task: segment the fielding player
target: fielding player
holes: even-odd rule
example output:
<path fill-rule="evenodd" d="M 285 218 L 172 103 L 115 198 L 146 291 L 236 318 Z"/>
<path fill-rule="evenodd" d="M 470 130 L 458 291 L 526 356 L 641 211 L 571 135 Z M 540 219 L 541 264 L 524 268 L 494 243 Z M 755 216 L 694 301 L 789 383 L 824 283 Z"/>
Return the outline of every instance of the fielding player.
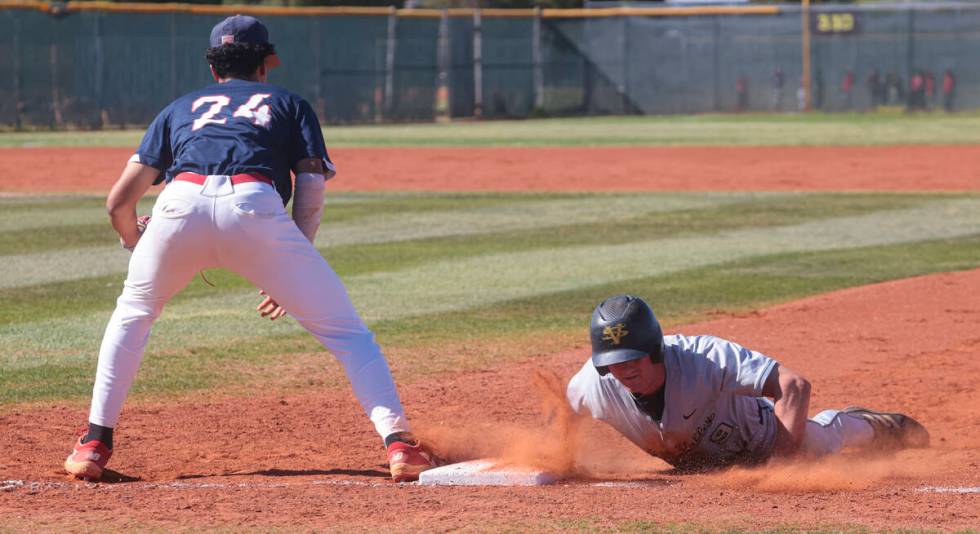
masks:
<path fill-rule="evenodd" d="M 631 296 L 614 296 L 597 305 L 591 320 L 592 357 L 567 385 L 567 398 L 574 410 L 606 422 L 642 449 L 680 469 L 700 469 L 761 462 L 775 456 L 818 457 L 847 449 L 886 450 L 928 446 L 929 436 L 925 428 L 909 416 L 895 413 L 881 413 L 857 407 L 824 411 L 808 421 L 810 385 L 804 378 L 770 358 L 732 342 L 710 336 L 664 335 L 650 307 L 642 299 Z"/>
<path fill-rule="evenodd" d="M 293 93 L 266 83 L 268 72 L 280 63 L 264 25 L 255 18 L 240 15 L 227 18 L 212 29 L 207 57 L 215 84 L 180 97 L 165 108 L 150 125 L 140 145 L 109 194 L 106 207 L 123 246 L 132 251 L 127 278 L 101 345 L 88 427 L 65 462 L 66 471 L 78 477 L 98 480 L 113 450 L 113 433 L 125 398 L 137 372 L 151 328 L 166 303 L 202 269 L 222 267 L 238 273 L 261 288 L 260 314 L 275 319 L 288 312 L 342 363 L 356 397 L 386 444 L 392 479 L 396 481 L 413 480 L 433 462 L 411 435 L 387 362 L 350 300 L 342 282 L 312 244 L 320 223 L 325 181 L 336 173 L 326 150 L 318 120 L 308 103 Z M 154 207 L 151 221 L 138 220 L 135 206 L 151 185 L 167 182 Z M 295 175 L 295 195 L 291 219 L 284 208 L 293 193 L 291 172 Z"/>

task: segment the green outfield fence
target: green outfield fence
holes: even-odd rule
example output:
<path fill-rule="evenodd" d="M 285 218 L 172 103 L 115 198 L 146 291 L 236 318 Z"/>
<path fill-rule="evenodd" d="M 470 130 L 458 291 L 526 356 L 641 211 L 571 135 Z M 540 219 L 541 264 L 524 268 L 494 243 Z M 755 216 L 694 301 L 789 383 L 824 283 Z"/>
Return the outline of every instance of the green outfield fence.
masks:
<path fill-rule="evenodd" d="M 241 12 L 263 17 L 284 63 L 271 79 L 308 99 L 326 123 L 354 123 L 432 120 L 441 117 L 523 117 L 539 115 L 657 114 L 798 109 L 801 105 L 804 39 L 809 39 L 812 106 L 825 110 L 867 109 L 876 106 L 966 109 L 980 107 L 980 5 L 951 3 L 816 6 L 804 18 L 801 6 L 744 6 L 515 10 L 433 10 L 337 7 L 284 8 L 174 4 L 48 3 L 0 0 L 0 128 L 97 128 L 144 125 L 172 98 L 211 81 L 203 58 L 211 27 L 224 16 Z M 948 71 L 956 83 L 951 87 L 943 75 Z M 876 70 L 880 84 L 870 83 Z"/>

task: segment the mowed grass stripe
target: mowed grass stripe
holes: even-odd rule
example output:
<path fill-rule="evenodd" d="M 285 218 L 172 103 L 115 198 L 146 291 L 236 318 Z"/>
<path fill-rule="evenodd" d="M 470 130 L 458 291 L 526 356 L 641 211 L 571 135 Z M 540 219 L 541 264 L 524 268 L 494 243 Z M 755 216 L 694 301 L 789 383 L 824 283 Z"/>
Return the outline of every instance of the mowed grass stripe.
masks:
<path fill-rule="evenodd" d="M 316 246 L 321 247 L 360 244 L 371 244 L 455 236 L 467 236 L 528 229 L 591 224 L 615 220 L 620 221 L 648 214 L 719 207 L 723 205 L 789 195 L 738 193 L 716 193 L 703 195 L 678 194 L 644 195 L 600 195 L 563 199 L 484 206 L 411 214 L 382 215 L 346 223 L 323 225 L 316 238 Z"/>
<path fill-rule="evenodd" d="M 334 194 L 328 191 L 325 200 L 325 221 L 333 222 L 372 218 L 389 213 L 421 213 L 445 210 L 447 204 L 459 209 L 479 209 L 497 205 L 508 206 L 524 203 L 532 204 L 552 200 L 562 200 L 575 196 L 565 193 L 538 193 L 530 194 L 508 193 L 490 193 L 475 195 L 467 193 L 416 192 L 355 193 L 347 192 Z M 0 232 L 63 227 L 76 225 L 101 224 L 108 226 L 108 218 L 105 208 L 106 196 L 32 197 L 0 198 Z M 161 188 L 153 188 L 140 202 L 137 209 L 138 214 L 149 214 Z M 609 197 L 624 196 L 610 193 Z"/>
<path fill-rule="evenodd" d="M 437 240 L 457 236 L 469 239 L 469 247 L 480 241 L 492 249 L 495 245 L 482 237 L 497 234 L 501 240 L 510 237 L 523 243 L 536 235 L 548 240 L 581 241 L 591 235 L 613 225 L 622 225 L 603 239 L 633 239 L 632 232 L 641 231 L 652 236 L 668 232 L 703 232 L 725 227 L 792 223 L 796 219 L 823 217 L 912 206 L 921 201 L 944 197 L 940 195 L 880 194 L 728 193 L 570 194 L 508 194 L 490 193 L 405 195 L 382 193 L 367 197 L 346 194 L 329 198 L 317 243 L 320 248 L 332 247 L 331 261 L 344 254 L 335 249 L 349 246 L 360 247 L 365 254 L 356 254 L 360 273 L 382 260 L 391 266 L 391 248 L 364 246 L 412 240 L 428 240 L 430 259 L 443 255 Z M 28 230 L 0 232 L 0 256 L 95 246 L 115 246 L 115 234 L 101 215 L 99 224 L 66 226 L 56 225 Z M 58 216 L 41 214 L 29 218 L 57 222 Z M 445 247 L 458 249 L 461 240 L 445 239 Z M 413 253 L 411 247 L 395 251 L 399 257 Z"/>
<path fill-rule="evenodd" d="M 711 235 L 641 241 L 612 245 L 569 247 L 498 254 L 441 261 L 408 270 L 374 273 L 350 278 L 352 297 L 368 320 L 378 320 L 407 315 L 457 310 L 520 298 L 569 290 L 777 253 L 816 251 L 873 246 L 980 234 L 980 198 L 940 202 L 914 209 L 812 221 L 793 226 L 743 229 Z"/>
<path fill-rule="evenodd" d="M 770 198 L 774 195 L 733 193 L 701 195 L 670 194 L 650 196 L 620 195 L 561 198 L 531 202 L 524 200 L 503 204 L 493 197 L 489 206 L 470 201 L 463 212 L 458 205 L 445 209 L 452 199 L 442 199 L 442 210 L 389 214 L 382 212 L 343 222 L 325 224 L 318 233 L 316 244 L 321 247 L 392 242 L 419 239 L 487 234 L 498 232 L 627 219 L 650 213 L 710 208 L 747 200 Z M 24 231 L 0 233 L 0 252 L 21 249 L 30 249 L 46 241 L 54 250 L 22 254 L 6 254 L 0 263 L 0 289 L 20 287 L 100 276 L 126 272 L 128 254 L 115 246 L 92 246 L 84 248 L 61 248 L 68 244 L 99 238 L 111 242 L 112 229 L 104 227 L 92 227 L 89 233 L 77 228 L 63 231 L 52 230 L 52 235 Z"/>
<path fill-rule="evenodd" d="M 821 218 L 848 216 L 875 211 L 903 209 L 954 196 L 940 195 L 878 194 L 780 194 L 776 195 L 749 195 L 742 201 L 699 209 L 648 212 L 625 219 L 610 217 L 588 224 L 571 224 L 557 227 L 525 228 L 487 234 L 451 236 L 383 243 L 338 245 L 322 249 L 334 269 L 343 277 L 380 271 L 400 270 L 423 265 L 449 257 L 456 258 L 557 247 L 618 244 L 662 238 L 709 234 L 732 229 L 790 225 Z M 41 320 L 72 315 L 84 311 L 98 312 L 111 308 L 123 280 L 120 272 L 99 277 L 0 289 L 0 324 Z M 436 202 L 427 197 L 419 200 L 422 204 L 441 207 L 448 217 L 438 226 L 453 226 L 456 213 L 445 206 L 482 206 L 483 194 L 462 196 L 450 195 Z M 252 287 L 248 282 L 227 270 L 208 270 L 207 277 L 223 290 Z M 195 279 L 180 295 L 180 299 L 201 298 L 215 291 Z M 638 201 L 653 206 L 669 205 L 676 195 L 658 194 L 637 196 Z M 607 195 L 590 195 L 600 212 L 610 206 Z M 396 224 L 376 229 L 382 237 L 398 230 L 401 219 L 393 215 Z M 391 199 L 388 194 L 371 196 L 384 203 Z M 581 196 L 564 194 L 554 200 L 576 199 Z M 354 211 L 361 214 L 366 204 L 355 203 Z M 684 193 L 689 197 L 700 197 L 701 193 Z M 383 211 L 377 218 L 386 218 Z M 524 217 L 534 217 L 529 211 Z"/>
<path fill-rule="evenodd" d="M 852 249 L 772 255 L 512 301 L 466 310 L 377 322 L 372 325 L 386 350 L 399 382 L 409 382 L 425 374 L 486 367 L 567 345 L 569 339 L 582 340 L 593 305 L 611 293 L 633 292 L 655 300 L 659 316 L 668 328 L 680 321 L 701 318 L 706 311 L 745 309 L 841 288 L 928 273 L 977 268 L 980 264 L 980 236 L 965 238 Z M 208 343 L 170 351 L 156 350 L 161 332 L 155 332 L 133 393 L 171 393 L 202 388 L 235 392 L 239 384 L 267 387 L 348 387 L 338 367 L 305 332 L 276 335 L 253 316 L 254 337 L 230 340 L 217 338 Z M 83 340 L 85 356 L 37 367 L 5 368 L 0 375 L 0 404 L 46 399 L 87 398 L 91 395 L 91 381 L 101 331 L 91 338 Z M 311 356 L 281 357 L 300 353 L 318 353 Z"/>
<path fill-rule="evenodd" d="M 741 229 L 707 235 L 661 239 L 617 244 L 538 249 L 437 261 L 416 267 L 347 277 L 346 283 L 359 310 L 368 321 L 392 320 L 411 316 L 477 308 L 511 300 L 580 289 L 780 253 L 825 251 L 980 235 L 980 199 L 940 200 L 917 208 L 811 221 L 791 226 Z M 250 289 L 174 303 L 157 324 L 155 350 L 165 350 L 255 335 L 248 319 L 255 320 L 256 293 Z M 0 327 L 0 350 L 9 366 L 33 365 L 81 356 L 79 341 L 98 337 L 105 317 L 69 318 Z M 300 329 L 293 321 L 274 326 L 277 335 Z"/>

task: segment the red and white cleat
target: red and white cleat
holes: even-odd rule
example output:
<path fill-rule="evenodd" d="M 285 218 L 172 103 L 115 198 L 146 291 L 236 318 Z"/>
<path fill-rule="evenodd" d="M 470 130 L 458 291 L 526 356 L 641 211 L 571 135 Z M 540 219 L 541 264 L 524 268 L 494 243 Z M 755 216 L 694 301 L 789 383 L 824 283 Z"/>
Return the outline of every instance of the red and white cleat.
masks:
<path fill-rule="evenodd" d="M 100 441 L 92 440 L 86 443 L 80 442 L 84 436 L 79 438 L 74 447 L 73 451 L 66 460 L 64 465 L 66 472 L 77 478 L 95 481 L 101 478 L 104 469 L 112 454 L 112 450 L 108 448 Z"/>
<path fill-rule="evenodd" d="M 434 456 L 426 450 L 417 442 L 413 445 L 398 441 L 391 444 L 387 449 L 387 454 L 392 480 L 396 482 L 408 482 L 417 480 L 423 471 L 437 466 Z"/>

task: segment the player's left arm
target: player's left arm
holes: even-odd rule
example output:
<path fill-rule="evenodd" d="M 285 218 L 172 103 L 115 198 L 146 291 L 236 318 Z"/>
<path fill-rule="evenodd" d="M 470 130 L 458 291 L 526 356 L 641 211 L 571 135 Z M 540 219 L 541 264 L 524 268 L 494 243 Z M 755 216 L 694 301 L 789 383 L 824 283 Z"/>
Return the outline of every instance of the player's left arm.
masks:
<path fill-rule="evenodd" d="M 298 161 L 292 169 L 295 175 L 295 190 L 293 198 L 293 218 L 296 225 L 312 244 L 321 221 L 325 188 L 325 179 L 322 158 L 305 158 Z M 263 290 L 259 294 L 265 297 L 256 308 L 260 316 L 275 320 L 285 315 L 287 311 L 272 297 Z"/>
<path fill-rule="evenodd" d="M 136 208 L 138 202 L 162 172 L 158 169 L 139 163 L 129 161 L 124 169 L 120 177 L 111 189 L 106 202 L 106 207 L 112 226 L 119 235 L 121 245 L 131 250 L 136 244 L 141 234 L 138 228 Z"/>
<path fill-rule="evenodd" d="M 293 220 L 310 242 L 314 242 L 315 235 L 320 225 L 322 216 L 325 188 L 325 170 L 321 158 L 304 158 L 296 163 L 293 170 L 295 175 L 295 191 L 293 203 Z"/>
<path fill-rule="evenodd" d="M 772 398 L 775 404 L 774 409 L 777 422 L 777 433 L 774 451 L 775 455 L 786 456 L 794 454 L 799 448 L 804 438 L 807 420 L 811 390 L 810 383 L 800 375 L 785 367 L 777 364 L 771 371 L 764 384 L 762 392 L 764 396 Z"/>
<path fill-rule="evenodd" d="M 291 161 L 295 161 L 291 168 L 296 178 L 293 199 L 293 220 L 305 237 L 312 243 L 321 221 L 325 188 L 325 180 L 335 175 L 335 170 L 327 154 L 318 119 L 309 104 L 302 100 L 297 100 L 293 109 L 294 114 L 294 124 L 287 156 Z M 256 307 L 261 316 L 274 320 L 285 315 L 286 311 L 279 305 L 273 297 L 261 290 L 260 294 L 266 298 Z"/>

